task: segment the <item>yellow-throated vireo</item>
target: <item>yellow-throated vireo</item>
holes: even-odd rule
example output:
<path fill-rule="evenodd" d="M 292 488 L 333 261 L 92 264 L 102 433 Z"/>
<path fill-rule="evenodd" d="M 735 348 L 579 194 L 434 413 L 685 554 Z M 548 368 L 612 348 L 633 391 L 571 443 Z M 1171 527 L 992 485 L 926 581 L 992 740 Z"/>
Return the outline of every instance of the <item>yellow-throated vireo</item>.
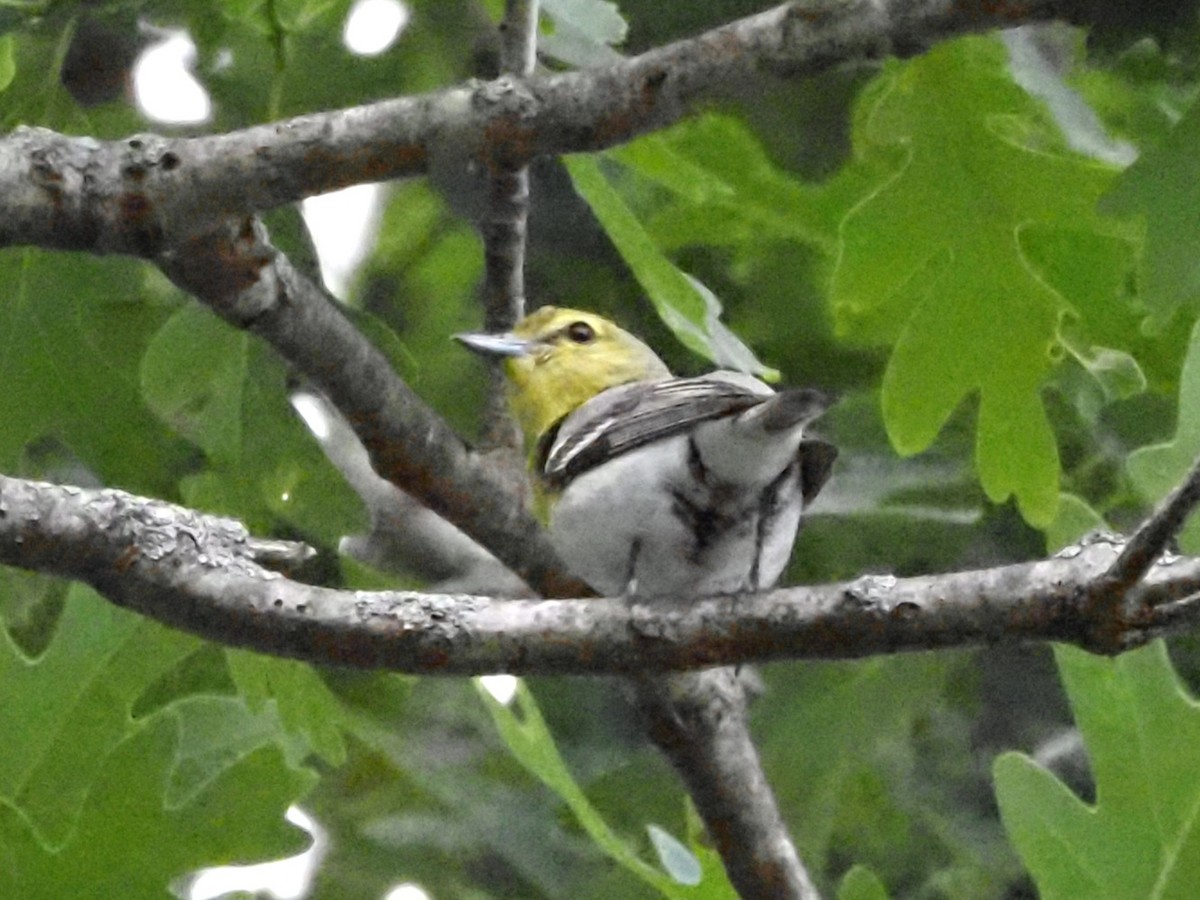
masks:
<path fill-rule="evenodd" d="M 729 593 L 770 588 L 787 565 L 804 507 L 825 484 L 837 451 L 830 444 L 804 437 L 804 428 L 827 409 L 828 399 L 816 390 L 800 389 L 777 392 L 749 375 L 728 370 L 678 379 L 645 343 L 601 316 L 572 309 L 543 307 L 524 318 L 509 334 L 457 334 L 462 344 L 483 355 L 504 358 L 510 406 L 527 439 L 531 465 L 543 496 L 551 541 L 572 572 L 602 594 L 652 596 Z"/>

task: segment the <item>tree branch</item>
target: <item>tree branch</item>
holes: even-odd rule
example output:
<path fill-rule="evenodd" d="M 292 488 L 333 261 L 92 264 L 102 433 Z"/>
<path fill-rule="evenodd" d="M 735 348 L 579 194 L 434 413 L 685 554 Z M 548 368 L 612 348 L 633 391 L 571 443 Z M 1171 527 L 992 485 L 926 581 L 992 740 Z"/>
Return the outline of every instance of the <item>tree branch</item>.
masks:
<path fill-rule="evenodd" d="M 1128 541 L 1123 551 L 1106 574 L 1116 590 L 1127 589 L 1137 583 L 1177 536 L 1189 516 L 1200 502 L 1200 459 L 1189 472 L 1183 483 L 1168 496 Z"/>
<path fill-rule="evenodd" d="M 0 476 L 0 562 L 87 582 L 115 603 L 177 628 L 226 644 L 320 664 L 423 674 L 470 675 L 491 673 L 621 675 L 802 658 L 845 659 L 909 651 L 1052 640 L 1094 648 L 1087 596 L 1126 544 L 1109 536 L 1072 547 L 1070 553 L 1032 563 L 918 578 L 870 576 L 851 582 L 779 589 L 752 595 L 665 599 L 642 604 L 621 597 L 534 601 L 403 591 L 367 592 L 341 591 L 298 583 L 257 563 L 255 545 L 238 523 L 113 490 L 85 490 Z M 1200 608 L 1200 559 L 1175 557 L 1153 566 L 1134 592 L 1140 608 L 1127 618 L 1120 648 L 1128 649 L 1160 635 L 1193 628 Z"/>
<path fill-rule="evenodd" d="M 384 356 L 349 322 L 323 290 L 292 267 L 288 259 L 271 245 L 261 224 L 249 219 L 239 227 L 230 227 L 190 241 L 158 261 L 171 279 L 210 306 L 222 318 L 267 340 L 287 362 L 323 391 L 346 418 L 367 449 L 376 471 L 473 537 L 544 596 L 571 596 L 586 593 L 582 583 L 565 575 L 543 529 L 522 505 L 513 501 L 514 489 L 470 451 L 452 429 L 401 380 Z"/>
<path fill-rule="evenodd" d="M 481 225 L 485 259 L 484 303 L 484 329 L 489 332 L 507 332 L 523 317 L 525 309 L 524 269 L 527 226 L 530 201 L 528 164 L 508 165 L 496 163 L 489 174 L 487 205 Z M 504 74 L 526 79 L 533 74 L 536 61 L 539 0 L 507 0 L 504 18 L 501 24 L 501 69 Z M 514 465 L 521 465 L 522 438 L 513 420 L 507 414 L 503 372 L 500 361 L 488 359 L 489 387 L 484 415 L 484 447 L 506 450 Z"/>
<path fill-rule="evenodd" d="M 1091 645 L 1113 653 L 1124 649 L 1127 636 L 1127 619 L 1144 611 L 1145 598 L 1137 596 L 1141 579 L 1156 561 L 1163 558 L 1169 544 L 1173 541 L 1200 500 L 1200 460 L 1196 460 L 1183 483 L 1168 496 L 1125 544 L 1122 551 L 1105 573 L 1095 581 L 1089 590 L 1085 613 L 1092 630 Z M 1192 617 L 1191 611 L 1181 613 L 1176 622 Z"/>
<path fill-rule="evenodd" d="M 430 592 L 489 593 L 512 597 L 534 596 L 526 584 L 484 547 L 392 483 L 378 475 L 372 467 L 366 449 L 340 413 L 321 395 L 309 392 L 300 402 L 314 405 L 326 426 L 313 436 L 329 460 L 367 507 L 371 524 L 367 533 L 343 536 L 338 551 L 384 571 L 418 577 Z"/>
<path fill-rule="evenodd" d="M 342 110 L 316 113 L 219 135 L 171 138 L 146 133 L 116 142 L 65 136 L 43 128 L 19 128 L 0 142 L 0 246 L 20 245 L 154 256 L 183 238 L 215 229 L 226 218 L 256 213 L 338 188 L 426 172 L 440 158 L 473 158 L 491 170 L 519 168 L 535 157 L 602 149 L 676 122 L 730 78 L 762 68 L 789 74 L 814 74 L 851 61 L 915 55 L 942 38 L 1052 18 L 1064 11 L 1061 0 L 815 0 L 786 4 L 602 68 L 517 79 L 510 76 Z"/>
<path fill-rule="evenodd" d="M 648 735 L 677 769 L 724 863 L 729 878 L 743 900 L 819 900 L 819 895 L 797 853 L 768 782 L 749 729 L 747 689 L 735 669 L 726 667 L 704 671 L 634 679 L 640 712 L 645 716 Z"/>

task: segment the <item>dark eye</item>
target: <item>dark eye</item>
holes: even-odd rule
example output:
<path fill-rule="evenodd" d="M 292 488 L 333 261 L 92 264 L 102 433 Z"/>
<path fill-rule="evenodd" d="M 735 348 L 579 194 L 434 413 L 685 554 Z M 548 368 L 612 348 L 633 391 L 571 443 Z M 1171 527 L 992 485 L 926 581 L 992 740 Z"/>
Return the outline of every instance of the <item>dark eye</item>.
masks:
<path fill-rule="evenodd" d="M 594 339 L 595 335 L 594 329 L 588 324 L 582 321 L 577 321 L 567 326 L 565 333 L 570 340 L 576 343 L 583 344 L 588 343 Z"/>

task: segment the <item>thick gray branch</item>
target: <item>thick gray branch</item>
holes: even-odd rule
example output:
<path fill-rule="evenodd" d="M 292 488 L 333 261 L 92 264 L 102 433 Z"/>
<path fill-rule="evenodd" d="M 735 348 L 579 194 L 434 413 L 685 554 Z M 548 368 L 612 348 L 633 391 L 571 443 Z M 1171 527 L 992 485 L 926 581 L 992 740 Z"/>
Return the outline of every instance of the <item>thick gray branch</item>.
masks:
<path fill-rule="evenodd" d="M 94 491 L 0 477 L 0 562 L 84 581 L 118 604 L 208 639 L 321 664 L 428 674 L 629 674 L 800 658 L 855 658 L 887 653 L 1051 639 L 1089 646 L 1093 624 L 1087 618 L 1087 592 L 1118 556 L 1124 542 L 1109 537 L 1072 548 L 1071 553 L 1039 562 L 945 575 L 901 579 L 877 575 L 846 583 L 781 589 L 754 595 L 631 603 L 625 599 L 509 600 L 464 595 L 341 591 L 302 584 L 259 566 L 242 530 L 228 536 L 229 522 L 112 490 Z M 1127 618 L 1122 646 L 1133 647 L 1156 635 L 1195 627 L 1200 586 L 1200 558 L 1169 558 L 1152 567 L 1135 591 L 1140 609 Z"/>
<path fill-rule="evenodd" d="M 0 246 L 24 245 L 153 256 L 182 238 L 209 230 L 227 217 L 262 211 L 345 186 L 423 173 L 447 160 L 474 159 L 491 170 L 516 168 L 538 156 L 602 149 L 675 122 L 731 78 L 760 69 L 799 74 L 816 73 L 849 61 L 912 55 L 945 37 L 1054 17 L 1063 4 L 1051 0 L 814 0 L 787 4 L 602 68 L 522 79 L 509 76 L 343 110 L 317 113 L 219 135 L 173 138 L 142 134 L 119 142 L 65 136 L 41 128 L 21 128 L 0 141 Z"/>
<path fill-rule="evenodd" d="M 819 900 L 819 895 L 798 854 L 762 767 L 749 727 L 747 687 L 735 668 L 724 667 L 702 671 L 635 678 L 639 710 L 645 719 L 647 734 L 671 762 L 686 787 L 726 867 L 727 875 L 743 900 Z"/>

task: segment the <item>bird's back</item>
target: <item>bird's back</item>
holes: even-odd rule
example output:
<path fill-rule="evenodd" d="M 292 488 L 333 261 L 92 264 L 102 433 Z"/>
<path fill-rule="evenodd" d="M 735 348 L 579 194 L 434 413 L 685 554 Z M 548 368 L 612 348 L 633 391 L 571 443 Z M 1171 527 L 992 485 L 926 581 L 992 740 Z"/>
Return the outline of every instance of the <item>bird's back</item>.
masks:
<path fill-rule="evenodd" d="M 566 419 L 542 449 L 541 467 L 550 489 L 559 492 L 548 519 L 552 541 L 572 571 L 602 594 L 698 595 L 756 590 L 774 585 L 789 560 L 804 504 L 821 488 L 835 454 L 830 444 L 803 440 L 803 427 L 825 409 L 825 399 L 815 392 L 801 391 L 776 394 L 759 381 L 731 372 L 691 379 L 671 379 L 610 389 L 587 403 Z"/>

